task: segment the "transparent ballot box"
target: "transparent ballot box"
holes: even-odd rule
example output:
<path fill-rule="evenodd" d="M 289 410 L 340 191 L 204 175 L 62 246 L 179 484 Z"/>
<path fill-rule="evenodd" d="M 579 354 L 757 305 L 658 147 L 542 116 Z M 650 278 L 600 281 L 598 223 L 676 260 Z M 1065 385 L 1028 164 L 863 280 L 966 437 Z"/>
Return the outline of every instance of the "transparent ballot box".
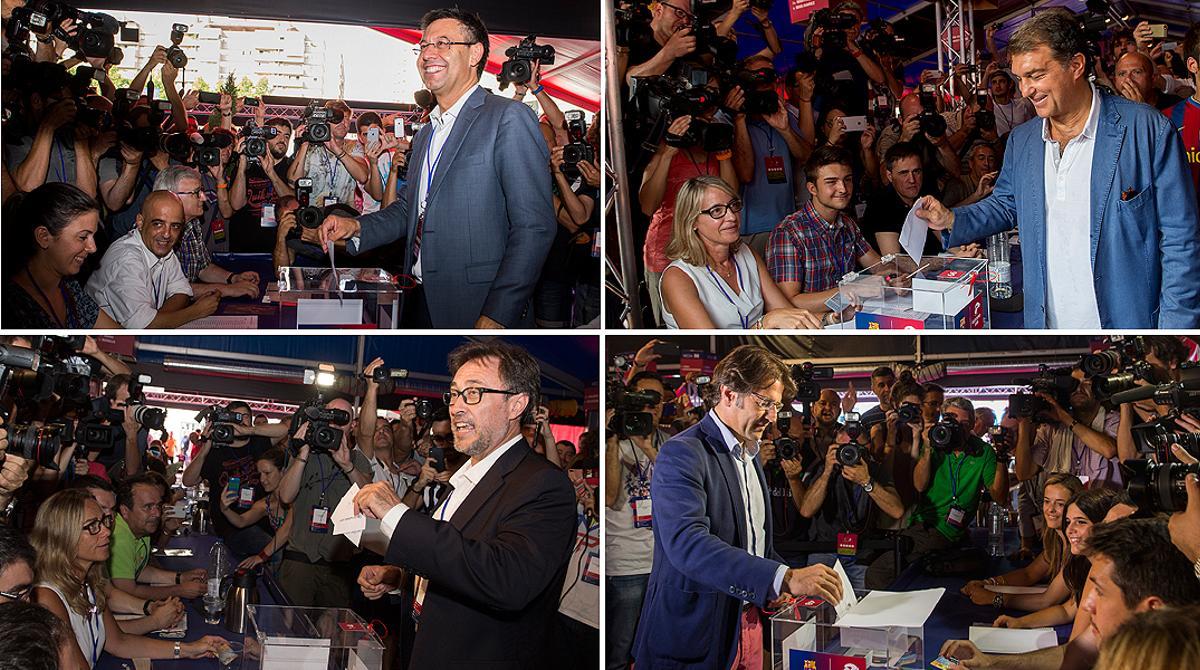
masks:
<path fill-rule="evenodd" d="M 258 605 L 247 605 L 247 617 L 249 621 L 242 651 L 242 670 L 382 670 L 384 646 L 365 621 L 351 610 L 343 608 L 312 608 Z"/>
<path fill-rule="evenodd" d="M 834 670 L 925 669 L 923 627 L 912 628 L 900 626 L 871 627 L 843 626 L 835 624 L 836 614 L 832 605 L 826 602 L 801 599 L 771 617 L 771 654 L 773 670 Z"/>
<path fill-rule="evenodd" d="M 398 327 L 400 296 L 405 288 L 397 277 L 380 268 L 342 268 L 280 267 L 277 276 L 281 323 L 290 323 L 290 318 L 285 317 L 284 310 L 295 309 L 295 327 L 326 327 L 333 326 L 372 327 L 385 329 Z"/>
<path fill-rule="evenodd" d="M 922 257 L 919 265 L 906 255 L 887 255 L 878 263 L 860 271 L 847 274 L 838 283 L 838 293 L 825 303 L 838 315 L 841 329 L 984 329 L 990 326 L 987 261 L 983 259 L 934 256 Z"/>

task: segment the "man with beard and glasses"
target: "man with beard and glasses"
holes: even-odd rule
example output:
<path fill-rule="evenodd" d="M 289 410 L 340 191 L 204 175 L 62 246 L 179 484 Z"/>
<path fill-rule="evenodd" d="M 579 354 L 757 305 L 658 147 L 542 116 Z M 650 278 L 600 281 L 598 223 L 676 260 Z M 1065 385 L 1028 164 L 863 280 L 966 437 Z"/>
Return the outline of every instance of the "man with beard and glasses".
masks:
<path fill-rule="evenodd" d="M 780 603 L 788 595 L 808 594 L 838 603 L 843 591 L 835 571 L 823 565 L 790 569 L 774 551 L 772 534 L 773 524 L 767 485 L 759 458 L 762 436 L 796 388 L 787 367 L 777 356 L 755 345 L 742 345 L 730 352 L 715 368 L 712 382 L 718 393 L 716 405 L 701 422 L 668 440 L 659 451 L 653 482 L 655 558 L 632 654 L 638 667 L 682 667 L 684 658 L 690 667 L 762 669 L 763 640 L 762 609 Z"/>
<path fill-rule="evenodd" d="M 146 472 L 124 480 L 117 494 L 118 513 L 113 527 L 108 567 L 114 587 L 144 599 L 194 598 L 203 594 L 207 587 L 207 573 L 203 568 L 184 572 L 169 571 L 150 565 L 151 549 L 151 536 L 157 531 L 162 520 L 162 490 L 159 485 L 159 479 Z"/>
<path fill-rule="evenodd" d="M 417 575 L 412 614 L 418 625 L 409 668 L 488 666 L 538 669 L 553 667 L 546 655 L 575 534 L 576 504 L 573 486 L 565 473 L 534 453 L 520 433 L 521 419 L 537 406 L 541 378 L 539 365 L 526 351 L 508 343 L 496 340 L 464 344 L 449 354 L 449 367 L 454 380 L 445 398 L 451 417 L 455 449 L 471 458 L 448 480 L 448 492 L 428 516 L 410 510 L 387 483 L 372 483 L 355 496 L 354 509 L 381 521 L 381 532 L 389 539 L 385 565 L 363 567 L 358 582 L 368 599 L 377 599 L 398 587 L 403 572 Z"/>
<path fill-rule="evenodd" d="M 264 128 L 275 129 L 276 137 L 266 139 L 267 151 L 260 159 L 250 160 L 243 150 L 240 154 L 236 174 L 231 185 L 230 202 L 236 211 L 230 220 L 230 247 L 233 252 L 265 253 L 272 248 L 276 232 L 270 221 L 263 222 L 264 205 L 270 205 L 276 202 L 280 196 L 294 195 L 294 190 L 288 182 L 287 175 L 292 159 L 288 154 L 291 143 L 293 128 L 290 121 L 282 117 L 274 117 L 265 121 Z M 276 212 L 276 222 L 280 213 Z"/>

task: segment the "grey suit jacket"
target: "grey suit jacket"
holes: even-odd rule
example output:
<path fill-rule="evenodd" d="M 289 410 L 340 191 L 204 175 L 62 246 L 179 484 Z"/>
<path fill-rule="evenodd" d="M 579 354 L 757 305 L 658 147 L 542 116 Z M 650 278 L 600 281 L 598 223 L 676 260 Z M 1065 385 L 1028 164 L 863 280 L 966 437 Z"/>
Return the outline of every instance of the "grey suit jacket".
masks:
<path fill-rule="evenodd" d="M 523 104 L 479 89 L 469 95 L 442 149 L 429 191 L 420 251 L 423 285 L 434 328 L 472 328 L 478 317 L 484 315 L 508 327 L 521 325 L 557 229 L 552 203 L 549 152 L 533 112 Z M 405 243 L 404 273 L 410 273 L 414 263 L 412 243 L 417 224 L 420 175 L 433 133 L 432 123 L 418 132 L 412 141 L 409 180 L 393 205 L 360 218 L 361 230 L 357 254 L 402 238 Z"/>

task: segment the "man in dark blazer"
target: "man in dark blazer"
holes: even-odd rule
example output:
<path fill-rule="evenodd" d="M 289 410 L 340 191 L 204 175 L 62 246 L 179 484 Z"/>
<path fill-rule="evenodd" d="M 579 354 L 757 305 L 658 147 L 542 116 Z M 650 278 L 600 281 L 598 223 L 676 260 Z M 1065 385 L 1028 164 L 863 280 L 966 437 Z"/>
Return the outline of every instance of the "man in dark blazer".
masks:
<path fill-rule="evenodd" d="M 843 593 L 838 575 L 825 565 L 790 569 L 773 550 L 769 491 L 757 453 L 761 436 L 795 388 L 786 365 L 776 356 L 758 346 L 744 345 L 733 350 L 714 368 L 713 381 L 719 388 L 718 404 L 701 422 L 663 443 L 657 458 L 651 488 L 655 550 L 652 570 L 632 654 L 637 668 L 761 669 L 763 634 L 760 610 L 788 595 L 811 595 L 837 604 Z"/>
<path fill-rule="evenodd" d="M 449 491 L 428 516 L 407 509 L 386 481 L 364 487 L 355 498 L 355 509 L 381 521 L 381 531 L 390 538 L 384 566 L 366 566 L 358 581 L 367 597 L 375 600 L 400 585 L 402 570 L 417 575 L 412 613 L 418 625 L 409 668 L 550 668 L 549 640 L 575 535 L 576 505 L 574 490 L 566 474 L 532 451 L 520 432 L 521 418 L 535 406 L 541 377 L 537 363 L 523 349 L 498 341 L 465 344 L 450 354 L 451 390 L 447 395 L 457 451 L 471 457 L 449 480 Z"/>
<path fill-rule="evenodd" d="M 421 79 L 438 101 L 429 124 L 413 137 L 407 184 L 391 207 L 357 218 L 329 215 L 318 232 L 323 246 L 344 238 L 351 253 L 360 253 L 400 239 L 404 240 L 403 273 L 417 278 L 420 285 L 405 297 L 404 324 L 410 327 L 459 328 L 500 328 L 527 325 L 530 299 L 556 233 L 549 172 L 549 152 L 533 111 L 517 101 L 493 95 L 478 85 L 488 54 L 488 32 L 477 15 L 456 9 L 438 9 L 424 15 L 418 62 Z"/>

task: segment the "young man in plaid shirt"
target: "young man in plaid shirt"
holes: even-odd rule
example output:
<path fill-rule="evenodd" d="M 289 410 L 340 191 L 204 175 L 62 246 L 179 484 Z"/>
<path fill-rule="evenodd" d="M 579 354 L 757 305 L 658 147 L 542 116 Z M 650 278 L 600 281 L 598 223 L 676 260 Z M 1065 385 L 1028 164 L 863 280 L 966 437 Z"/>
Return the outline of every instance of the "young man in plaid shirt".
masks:
<path fill-rule="evenodd" d="M 824 302 L 837 293 L 837 283 L 842 276 L 860 266 L 867 267 L 880 261 L 880 257 L 865 240 L 855 221 L 847 212 L 851 205 L 854 177 L 850 157 L 842 148 L 825 146 L 814 151 L 805 168 L 812 200 L 801 209 L 783 219 L 771 234 L 767 250 L 767 263 L 771 275 L 795 306 L 817 312 L 828 311 Z"/>

